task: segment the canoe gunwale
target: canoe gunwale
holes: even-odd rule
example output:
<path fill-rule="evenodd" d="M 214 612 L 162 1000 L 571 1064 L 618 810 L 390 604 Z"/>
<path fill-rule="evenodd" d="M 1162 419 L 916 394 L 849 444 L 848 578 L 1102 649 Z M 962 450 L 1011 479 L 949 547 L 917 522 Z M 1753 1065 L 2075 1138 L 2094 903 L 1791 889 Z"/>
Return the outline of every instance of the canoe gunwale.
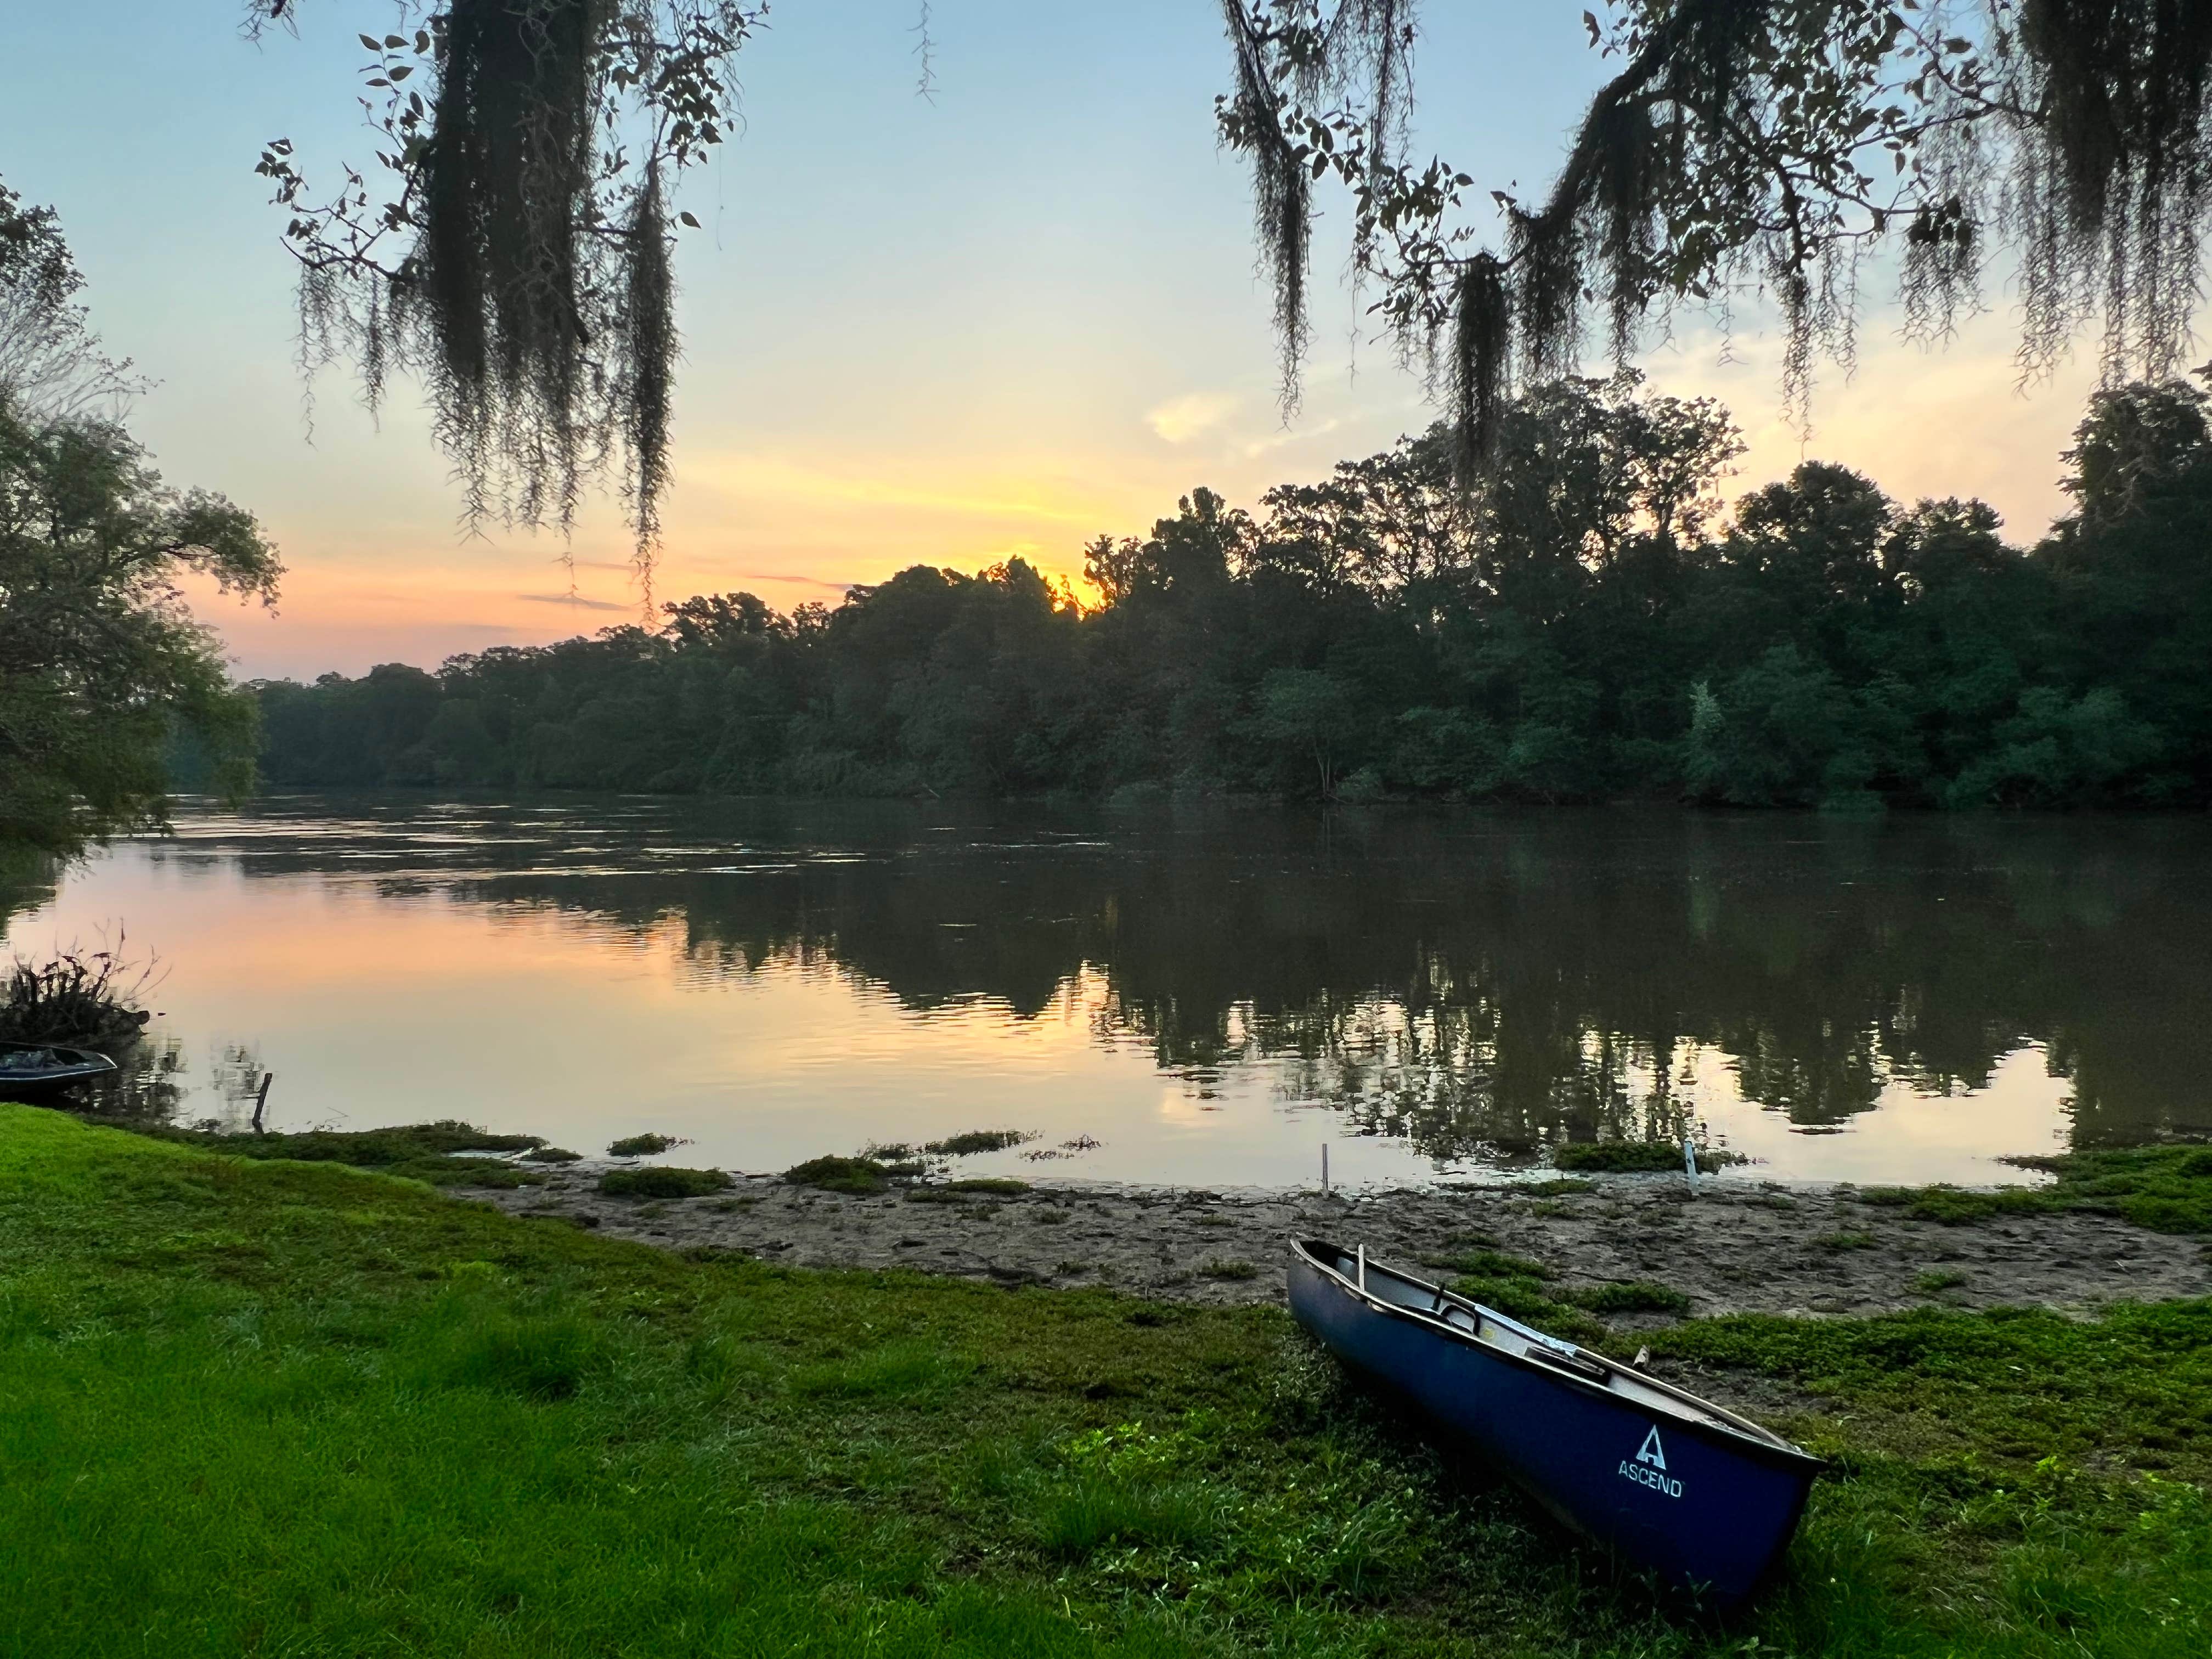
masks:
<path fill-rule="evenodd" d="M 71 1057 L 69 1060 L 35 1070 L 0 1068 L 0 1099 L 8 1098 L 7 1090 L 52 1091 L 112 1075 L 120 1070 L 116 1061 L 107 1054 L 71 1045 L 0 1040 L 0 1054 L 41 1051 Z"/>
<path fill-rule="evenodd" d="M 1553 1337 L 1442 1287 L 1368 1258 L 1366 1268 L 1431 1294 L 1439 1306 L 1455 1305 L 1477 1317 L 1478 1330 L 1470 1332 L 1423 1310 L 1402 1306 L 1372 1294 L 1308 1247 L 1328 1241 L 1291 1237 L 1292 1253 L 1325 1278 L 1334 1290 L 1354 1298 L 1370 1311 L 1410 1323 L 1427 1334 L 1448 1337 L 1498 1361 L 1618 1405 L 1647 1406 L 1564 1364 L 1547 1364 L 1481 1339 L 1479 1322 L 1488 1319 L 1547 1351 L 1583 1358 L 1659 1395 L 1678 1409 L 1667 1413 L 1691 1430 L 1713 1432 L 1739 1453 L 1811 1475 L 1826 1468 L 1826 1462 L 1748 1419 L 1657 1377 Z"/>

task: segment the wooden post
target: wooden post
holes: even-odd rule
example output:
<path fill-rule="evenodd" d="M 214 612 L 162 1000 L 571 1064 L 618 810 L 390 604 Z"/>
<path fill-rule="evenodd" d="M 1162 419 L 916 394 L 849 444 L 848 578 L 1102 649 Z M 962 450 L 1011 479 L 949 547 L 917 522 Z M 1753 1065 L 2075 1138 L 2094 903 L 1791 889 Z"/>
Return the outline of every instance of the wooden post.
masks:
<path fill-rule="evenodd" d="M 1328 1145 L 1325 1140 L 1321 1146 L 1322 1192 L 1324 1196 L 1329 1195 L 1330 1183 L 1328 1164 Z"/>
<path fill-rule="evenodd" d="M 252 1121 L 252 1131 L 258 1134 L 265 1133 L 264 1117 L 267 1097 L 275 1074 L 271 1072 L 264 1073 L 258 1087 Z"/>
<path fill-rule="evenodd" d="M 1690 1195 L 1695 1196 L 1698 1189 L 1698 1170 L 1694 1142 L 1686 1135 L 1682 1144 L 1686 1176 Z"/>

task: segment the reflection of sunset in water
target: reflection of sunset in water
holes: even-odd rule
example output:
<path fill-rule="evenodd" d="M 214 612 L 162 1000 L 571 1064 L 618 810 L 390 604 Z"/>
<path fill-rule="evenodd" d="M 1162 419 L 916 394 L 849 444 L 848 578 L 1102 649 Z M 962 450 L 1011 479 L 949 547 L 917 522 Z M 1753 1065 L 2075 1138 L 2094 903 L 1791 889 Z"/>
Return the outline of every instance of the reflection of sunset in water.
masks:
<path fill-rule="evenodd" d="M 737 804 L 715 811 L 634 800 L 405 808 L 290 798 L 246 817 L 187 819 L 176 842 L 124 845 L 15 906 L 8 941 L 21 951 L 97 938 L 118 920 L 167 965 L 155 1003 L 179 1115 L 234 1117 L 259 1070 L 274 1071 L 273 1121 L 353 1127 L 447 1116 L 543 1133 L 587 1152 L 644 1128 L 690 1137 L 698 1159 L 758 1171 L 824 1152 L 1006 1126 L 1041 1138 L 974 1165 L 1030 1175 L 1231 1184 L 1312 1181 L 1324 1139 L 1341 1182 L 1534 1164 L 1553 1139 L 1706 1133 L 1782 1179 L 1998 1180 L 1993 1157 L 2209 1127 L 2190 1024 L 2211 973 L 2197 825 L 1928 822 L 1873 826 L 1671 815 L 1105 813 Z"/>

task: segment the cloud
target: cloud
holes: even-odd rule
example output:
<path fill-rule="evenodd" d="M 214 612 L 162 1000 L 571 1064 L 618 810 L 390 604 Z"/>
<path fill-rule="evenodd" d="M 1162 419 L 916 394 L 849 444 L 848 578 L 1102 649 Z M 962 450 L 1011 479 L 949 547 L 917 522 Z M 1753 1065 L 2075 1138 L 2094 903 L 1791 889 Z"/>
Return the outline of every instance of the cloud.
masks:
<path fill-rule="evenodd" d="M 1255 459 L 1289 445 L 1328 434 L 1339 429 L 1342 422 L 1338 418 L 1331 417 L 1315 426 L 1300 428 L 1283 428 L 1266 437 L 1249 442 L 1243 447 L 1243 454 L 1246 459 Z"/>
<path fill-rule="evenodd" d="M 761 581 L 811 587 L 842 594 L 860 583 L 830 580 L 805 576 L 772 572 L 737 570 L 720 574 L 727 580 Z"/>
<path fill-rule="evenodd" d="M 1144 420 L 1156 435 L 1169 444 L 1181 444 L 1216 427 L 1237 410 L 1238 399 L 1226 393 L 1193 392 L 1169 400 L 1147 412 Z"/>
<path fill-rule="evenodd" d="M 624 612 L 636 610 L 636 605 L 589 599 L 576 594 L 542 594 L 521 593 L 512 596 L 516 599 L 533 603 L 563 605 L 586 610 L 611 612 Z"/>

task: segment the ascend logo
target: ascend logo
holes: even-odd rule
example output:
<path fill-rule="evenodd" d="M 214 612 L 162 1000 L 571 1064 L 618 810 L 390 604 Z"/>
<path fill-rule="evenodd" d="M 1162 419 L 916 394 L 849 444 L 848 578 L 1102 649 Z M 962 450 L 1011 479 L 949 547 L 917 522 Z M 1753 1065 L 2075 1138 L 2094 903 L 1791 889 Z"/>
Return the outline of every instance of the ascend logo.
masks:
<path fill-rule="evenodd" d="M 1683 1492 L 1682 1482 L 1667 1474 L 1667 1462 L 1656 1425 L 1652 1426 L 1632 1463 L 1624 1459 L 1619 1465 L 1619 1474 L 1667 1497 L 1680 1499 Z"/>

